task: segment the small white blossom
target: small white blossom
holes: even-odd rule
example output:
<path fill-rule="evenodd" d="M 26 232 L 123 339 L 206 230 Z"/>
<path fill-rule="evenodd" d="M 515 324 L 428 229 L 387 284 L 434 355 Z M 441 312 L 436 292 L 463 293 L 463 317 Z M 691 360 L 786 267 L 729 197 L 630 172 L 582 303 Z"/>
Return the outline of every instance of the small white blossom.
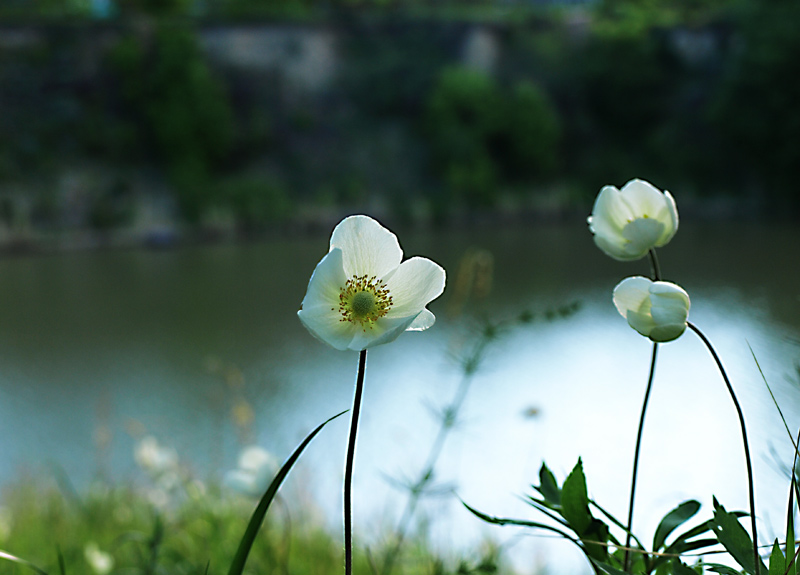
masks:
<path fill-rule="evenodd" d="M 155 437 L 150 436 L 146 436 L 138 442 L 135 449 L 134 456 L 137 463 L 140 467 L 152 475 L 157 476 L 176 469 L 178 462 L 178 457 L 176 452 L 172 449 L 161 446 Z"/>
<path fill-rule="evenodd" d="M 588 223 L 596 244 L 606 254 L 618 260 L 627 261 L 639 259 L 645 256 L 650 249 L 666 245 L 676 233 L 678 226 L 678 215 L 674 198 L 666 191 L 662 192 L 646 181 L 635 179 L 630 181 L 620 190 L 613 186 L 606 186 L 602 188 L 596 200 Z"/>
<path fill-rule="evenodd" d="M 113 569 L 114 563 L 113 557 L 108 553 L 100 550 L 95 542 L 88 542 L 84 549 L 84 555 L 87 562 L 97 575 L 107 575 Z"/>
<path fill-rule="evenodd" d="M 636 276 L 625 279 L 616 286 L 613 293 L 613 301 L 620 314 L 627 319 L 630 326 L 642 335 L 656 342 L 667 342 L 677 339 L 686 329 L 690 304 L 690 300 L 686 291 L 676 284 L 660 281 L 654 282 L 648 278 Z"/>
<path fill-rule="evenodd" d="M 318 264 L 311 278 L 298 315 L 302 323 L 313 335 L 337 349 L 358 351 L 395 340 L 404 330 L 425 330 L 433 325 L 436 317 L 425 307 L 443 292 L 445 284 L 445 270 L 427 258 L 414 257 L 402 262 L 403 252 L 395 235 L 373 219 L 362 215 L 347 217 L 335 227 L 330 242 L 330 250 Z"/>
<path fill-rule="evenodd" d="M 265 492 L 279 468 L 279 463 L 274 456 L 262 448 L 254 445 L 244 448 L 239 457 L 237 469 L 230 471 L 225 475 L 224 482 L 226 486 L 245 495 L 253 497 L 261 497 Z"/>

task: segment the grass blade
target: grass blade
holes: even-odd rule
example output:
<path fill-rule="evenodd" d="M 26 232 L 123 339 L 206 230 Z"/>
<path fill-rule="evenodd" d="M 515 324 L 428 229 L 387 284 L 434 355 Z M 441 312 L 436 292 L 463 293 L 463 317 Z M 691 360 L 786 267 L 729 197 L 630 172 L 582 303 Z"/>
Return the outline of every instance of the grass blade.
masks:
<path fill-rule="evenodd" d="M 48 575 L 47 573 L 33 564 L 25 560 L 15 556 L 3 551 L 0 551 L 0 559 L 4 559 L 11 562 L 27 567 L 35 572 L 40 575 Z"/>
<path fill-rule="evenodd" d="M 252 516 L 229 569 L 228 575 L 241 575 L 251 548 L 263 521 L 270 504 L 275 497 L 283 481 L 304 450 L 311 441 L 322 429 L 327 423 L 347 412 L 343 411 L 325 421 L 312 431 L 295 450 L 282 466 L 264 494 Z"/>

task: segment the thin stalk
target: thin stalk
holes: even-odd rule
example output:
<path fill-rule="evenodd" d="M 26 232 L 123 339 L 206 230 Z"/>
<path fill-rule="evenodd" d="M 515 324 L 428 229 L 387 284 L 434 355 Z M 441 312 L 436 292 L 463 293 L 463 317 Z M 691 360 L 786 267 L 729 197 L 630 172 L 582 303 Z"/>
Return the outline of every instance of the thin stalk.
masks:
<path fill-rule="evenodd" d="M 385 557 L 380 575 L 390 575 L 403 545 L 408 528 L 416 510 L 417 505 L 428 483 L 432 480 L 437 461 L 443 449 L 446 438 L 456 422 L 457 415 L 466 397 L 476 369 L 491 338 L 483 336 L 473 350 L 467 362 L 470 367 L 467 368 L 451 403 L 445 409 L 437 435 L 431 447 L 419 478 L 410 488 L 410 494 L 397 528 L 394 542 Z"/>
<path fill-rule="evenodd" d="M 648 253 L 650 258 L 653 276 L 653 281 L 661 281 L 661 274 L 658 259 L 656 254 L 655 249 L 650 249 Z"/>
<path fill-rule="evenodd" d="M 754 490 L 754 485 L 751 460 L 743 412 L 735 394 L 732 386 L 721 361 L 710 342 L 700 330 L 691 322 L 687 322 L 687 327 L 696 333 L 706 346 L 715 361 L 720 372 L 727 387 L 737 412 L 741 428 L 747 470 L 748 478 L 749 501 L 753 546 L 755 570 L 756 575 L 760 575 L 760 558 L 758 552 Z"/>
<path fill-rule="evenodd" d="M 623 569 L 626 573 L 630 565 L 630 548 L 632 532 L 635 493 L 637 478 L 639 457 L 645 417 L 653 382 L 656 364 L 658 348 L 658 343 L 653 342 L 653 346 L 650 369 L 638 427 L 633 466 L 630 494 L 625 550 Z"/>
<path fill-rule="evenodd" d="M 351 490 L 358 421 L 360 412 L 366 363 L 366 349 L 360 351 L 358 370 L 354 396 L 347 454 L 346 458 L 344 480 L 344 535 L 345 557 L 345 575 L 351 575 L 353 566 L 352 531 L 352 513 Z"/>

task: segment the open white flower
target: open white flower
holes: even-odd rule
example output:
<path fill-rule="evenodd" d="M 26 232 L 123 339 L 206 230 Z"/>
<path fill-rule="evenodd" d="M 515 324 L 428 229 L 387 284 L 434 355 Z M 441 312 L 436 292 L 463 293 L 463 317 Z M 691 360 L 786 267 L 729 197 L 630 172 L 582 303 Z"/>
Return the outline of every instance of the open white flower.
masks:
<path fill-rule="evenodd" d="M 635 276 L 625 279 L 616 286 L 613 293 L 613 301 L 620 314 L 627 319 L 630 326 L 638 332 L 655 342 L 667 342 L 677 339 L 686 329 L 690 304 L 690 300 L 686 291 L 676 284 L 660 281 L 654 282 L 647 277 Z"/>
<path fill-rule="evenodd" d="M 678 229 L 678 215 L 674 198 L 666 191 L 662 192 L 646 181 L 635 179 L 630 181 L 620 190 L 613 186 L 604 186 L 599 193 L 588 221 L 596 245 L 609 256 L 618 260 L 627 261 L 639 259 L 647 254 L 650 249 L 663 246 L 669 242 Z"/>
<path fill-rule="evenodd" d="M 238 461 L 238 468 L 225 474 L 224 482 L 226 486 L 245 495 L 253 497 L 261 497 L 264 493 L 279 469 L 279 463 L 273 455 L 259 446 L 254 445 L 243 448 Z"/>
<path fill-rule="evenodd" d="M 330 250 L 317 265 L 312 275 L 298 315 L 302 323 L 313 335 L 337 349 L 358 351 L 395 340 L 404 330 L 424 330 L 434 325 L 435 317 L 425 306 L 444 292 L 445 270 L 427 258 L 414 257 L 402 262 L 403 253 L 395 235 L 370 217 L 359 215 L 345 218 L 334 229 L 330 242 Z"/>

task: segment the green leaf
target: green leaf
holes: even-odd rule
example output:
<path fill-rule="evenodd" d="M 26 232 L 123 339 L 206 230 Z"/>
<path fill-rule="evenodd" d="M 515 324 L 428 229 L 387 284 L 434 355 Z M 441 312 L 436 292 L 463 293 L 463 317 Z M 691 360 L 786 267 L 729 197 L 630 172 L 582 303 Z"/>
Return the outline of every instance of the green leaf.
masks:
<path fill-rule="evenodd" d="M 517 526 L 538 528 L 550 531 L 558 534 L 577 545 L 579 541 L 565 532 L 553 526 L 533 521 L 508 518 L 501 518 L 490 516 L 479 511 L 462 501 L 462 503 L 466 509 L 482 520 L 489 523 L 502 526 L 507 525 L 513 525 Z"/>
<path fill-rule="evenodd" d="M 561 492 L 561 497 L 562 513 L 572 529 L 581 537 L 591 524 L 593 517 L 589 511 L 587 491 L 585 477 L 582 467 L 582 460 L 579 458 L 578 462 L 564 482 Z"/>
<path fill-rule="evenodd" d="M 786 560 L 781 549 L 777 538 L 776 538 L 773 545 L 772 552 L 770 556 L 768 575 L 784 575 Z"/>
<path fill-rule="evenodd" d="M 664 545 L 668 536 L 679 526 L 696 514 L 700 507 L 700 503 L 694 500 L 689 500 L 680 504 L 663 518 L 656 530 L 653 542 L 653 551 L 659 551 Z"/>
<path fill-rule="evenodd" d="M 609 529 L 607 525 L 599 519 L 593 518 L 590 524 L 584 532 L 581 538 L 588 556 L 594 559 L 604 562 L 608 560 L 608 547 L 606 544 L 609 538 Z"/>
<path fill-rule="evenodd" d="M 728 512 L 714 499 L 714 508 L 713 528 L 718 540 L 730 554 L 744 569 L 748 573 L 755 575 L 756 569 L 754 559 L 752 539 L 733 514 Z M 762 572 L 768 571 L 759 558 L 759 567 Z"/>
<path fill-rule="evenodd" d="M 555 505 L 560 505 L 561 501 L 561 492 L 554 476 L 544 463 L 543 463 L 540 469 L 539 474 L 540 483 L 539 487 L 535 488 L 544 498 L 546 502 Z"/>
<path fill-rule="evenodd" d="M 698 575 L 697 571 L 696 571 L 679 560 L 675 560 L 671 565 L 673 575 Z"/>
<path fill-rule="evenodd" d="M 609 575 L 629 575 L 629 574 L 606 563 L 601 561 L 593 560 L 592 559 L 592 563 L 597 566 L 600 571 Z"/>
<path fill-rule="evenodd" d="M 741 575 L 740 572 L 726 565 L 714 563 L 704 563 L 704 566 L 710 571 L 724 575 Z"/>
<path fill-rule="evenodd" d="M 322 429 L 326 424 L 347 412 L 343 411 L 325 421 L 312 431 L 295 450 L 282 466 L 264 494 L 252 516 L 245 532 L 242 538 L 227 575 L 241 575 L 251 548 L 265 516 L 270 504 L 276 495 L 283 481 L 304 450 L 311 441 Z"/>
<path fill-rule="evenodd" d="M 33 564 L 25 560 L 18 557 L 12 555 L 3 551 L 0 551 L 0 559 L 4 559 L 11 562 L 27 567 L 33 571 L 40 575 L 47 575 L 47 573 Z"/>

